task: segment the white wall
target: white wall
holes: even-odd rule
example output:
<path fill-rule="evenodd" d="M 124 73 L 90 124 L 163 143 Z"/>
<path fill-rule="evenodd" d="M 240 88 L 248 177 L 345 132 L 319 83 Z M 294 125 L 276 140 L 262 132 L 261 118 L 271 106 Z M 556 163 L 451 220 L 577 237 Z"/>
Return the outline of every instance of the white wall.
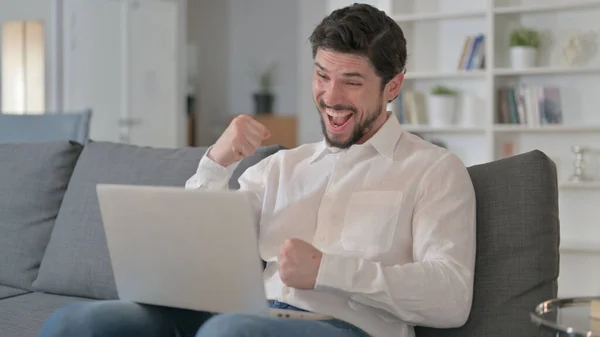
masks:
<path fill-rule="evenodd" d="M 322 134 L 319 116 L 312 95 L 312 81 L 313 63 L 311 46 L 308 39 L 314 29 L 326 14 L 327 1 L 317 0 L 304 0 L 298 2 L 298 25 L 299 23 L 298 35 L 296 39 L 299 58 L 298 61 L 297 79 L 298 83 L 298 117 L 299 121 L 298 140 L 300 144 L 320 141 L 322 138 Z"/>
<path fill-rule="evenodd" d="M 228 93 L 228 111 L 233 114 L 253 113 L 254 104 L 251 96 L 259 87 L 258 79 L 254 74 L 263 71 L 272 61 L 277 64 L 274 81 L 274 93 L 276 98 L 273 109 L 277 114 L 288 115 L 297 113 L 297 85 L 296 78 L 299 55 L 296 50 L 296 33 L 298 28 L 295 1 L 267 0 L 231 0 L 230 50 L 231 54 Z"/>
<path fill-rule="evenodd" d="M 198 67 L 199 79 L 197 93 L 197 117 L 196 132 L 198 145 L 209 145 L 217 135 L 214 126 L 215 122 L 218 117 L 228 113 L 228 95 L 230 49 L 229 36 L 230 26 L 230 0 L 189 0 L 188 5 L 188 40 L 198 45 Z"/>
<path fill-rule="evenodd" d="M 208 145 L 216 140 L 231 115 L 253 113 L 252 93 L 258 88 L 258 83 L 253 74 L 254 69 L 263 69 L 272 61 L 278 62 L 274 88 L 275 95 L 274 112 L 284 115 L 297 114 L 297 68 L 298 61 L 297 44 L 298 17 L 296 13 L 296 1 L 264 0 L 224 0 L 220 1 L 206 0 L 188 1 L 188 30 L 189 40 L 198 45 L 199 73 L 197 114 L 198 118 L 197 131 L 198 145 Z"/>

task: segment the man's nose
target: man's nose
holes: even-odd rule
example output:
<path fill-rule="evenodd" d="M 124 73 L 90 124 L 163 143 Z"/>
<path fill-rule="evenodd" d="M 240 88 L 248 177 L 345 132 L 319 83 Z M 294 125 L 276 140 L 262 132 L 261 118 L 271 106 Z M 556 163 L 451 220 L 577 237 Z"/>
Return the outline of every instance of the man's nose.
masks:
<path fill-rule="evenodd" d="M 344 103 L 344 93 L 340 85 L 332 83 L 326 87 L 323 95 L 323 99 L 326 105 L 330 106 L 339 105 L 343 105 Z"/>

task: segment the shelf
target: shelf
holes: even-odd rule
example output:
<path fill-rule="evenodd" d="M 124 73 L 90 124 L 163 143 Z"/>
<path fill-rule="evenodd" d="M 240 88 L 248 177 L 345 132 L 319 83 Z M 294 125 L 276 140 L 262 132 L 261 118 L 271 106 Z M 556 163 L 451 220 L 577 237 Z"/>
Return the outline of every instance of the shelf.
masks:
<path fill-rule="evenodd" d="M 600 73 L 600 66 L 590 66 L 588 67 L 540 67 L 525 69 L 497 68 L 493 70 L 493 74 L 497 76 L 511 76 L 542 75 L 565 74 L 589 74 Z M 431 72 L 412 72 L 408 71 L 405 76 L 405 79 L 449 79 L 472 78 L 484 78 L 486 74 L 486 70 L 472 70 L 470 71 Z"/>
<path fill-rule="evenodd" d="M 600 66 L 592 66 L 588 67 L 541 67 L 525 69 L 497 68 L 492 71 L 497 76 L 503 76 L 526 75 L 541 75 L 564 74 L 589 74 L 597 72 L 600 72 Z"/>
<path fill-rule="evenodd" d="M 417 125 L 403 124 L 402 127 L 405 130 L 410 132 L 429 133 L 466 133 L 464 134 L 471 133 L 484 133 L 485 129 L 481 127 L 474 127 L 462 126 L 458 125 L 456 126 L 438 127 L 434 127 L 427 125 Z"/>
<path fill-rule="evenodd" d="M 600 132 L 600 125 L 572 125 L 543 125 L 535 127 L 524 125 L 511 125 L 495 124 L 493 128 L 494 132 L 501 133 L 583 133 Z"/>
<path fill-rule="evenodd" d="M 569 253 L 590 254 L 600 254 L 600 243 L 580 242 L 565 241 L 560 243 L 560 249 L 559 247 L 561 253 Z"/>
<path fill-rule="evenodd" d="M 569 3 L 555 4 L 533 5 L 518 6 L 502 7 L 498 7 L 494 9 L 494 14 L 511 14 L 526 13 L 539 12 L 560 11 L 580 9 L 588 8 L 593 7 L 600 7 L 600 1 L 594 0 L 596 1 L 574 1 Z"/>
<path fill-rule="evenodd" d="M 572 144 L 595 146 L 600 140 L 600 119 L 596 109 L 600 104 L 600 96 L 595 89 L 600 81 L 600 56 L 583 54 L 587 62 L 569 64 L 561 58 L 561 47 L 572 32 L 590 33 L 590 40 L 598 32 L 597 15 L 600 11 L 600 0 L 544 1 L 489 1 L 466 3 L 458 2 L 435 13 L 408 12 L 397 6 L 394 19 L 401 25 L 409 42 L 409 64 L 404 82 L 407 89 L 426 95 L 432 86 L 443 85 L 477 98 L 475 105 L 479 123 L 474 127 L 457 126 L 445 127 L 433 127 L 427 124 L 426 113 L 428 101 L 422 97 L 415 98 L 416 104 L 426 119 L 418 119 L 423 125 L 403 124 L 403 130 L 417 134 L 436 144 L 443 144 L 467 165 L 488 163 L 502 158 L 510 152 L 516 154 L 537 150 L 547 154 L 555 163 L 562 179 L 558 180 L 560 214 L 558 218 L 565 227 L 574 224 L 561 238 L 559 253 L 568 258 L 560 264 L 587 259 L 600 259 L 600 240 L 597 229 L 600 224 L 590 219 L 600 218 L 600 181 L 577 184 L 567 181 L 573 168 Z M 495 124 L 499 99 L 507 95 L 497 89 L 521 86 L 558 87 L 560 91 L 558 101 L 562 109 L 563 124 L 534 125 L 529 117 L 530 124 Z M 532 68 L 511 69 L 509 46 L 511 30 L 522 26 L 542 30 L 544 43 L 547 35 L 551 41 L 544 49 L 544 54 Z M 464 53 L 466 37 L 485 33 L 485 52 L 487 56 L 483 69 L 464 70 L 456 66 Z M 565 289 L 577 289 L 578 283 L 569 279 L 560 285 Z M 404 110 L 405 114 L 416 105 L 409 101 Z M 442 1 L 428 1 L 423 6 L 435 3 L 439 5 Z M 457 104 L 457 115 L 462 116 L 460 109 L 463 105 Z M 584 197 L 585 204 L 577 200 Z M 549 18 L 557 22 L 549 24 Z M 595 154 L 591 161 L 596 164 Z M 416 6 L 417 0 L 410 2 Z M 446 13 L 451 10 L 460 12 Z"/>
<path fill-rule="evenodd" d="M 591 190 L 600 189 L 600 182 L 598 181 L 575 182 L 573 182 L 567 181 L 559 184 L 559 188 L 564 189 L 582 189 Z"/>
<path fill-rule="evenodd" d="M 427 21 L 439 20 L 458 19 L 468 18 L 485 17 L 487 11 L 483 10 L 478 10 L 476 11 L 467 11 L 447 13 L 440 12 L 440 13 L 433 12 L 429 13 L 419 13 L 413 14 L 397 15 L 391 17 L 398 23 L 406 22 Z"/>
<path fill-rule="evenodd" d="M 455 79 L 474 78 L 485 77 L 485 71 L 481 70 L 474 70 L 470 71 L 466 71 L 444 72 L 407 72 L 404 79 Z"/>

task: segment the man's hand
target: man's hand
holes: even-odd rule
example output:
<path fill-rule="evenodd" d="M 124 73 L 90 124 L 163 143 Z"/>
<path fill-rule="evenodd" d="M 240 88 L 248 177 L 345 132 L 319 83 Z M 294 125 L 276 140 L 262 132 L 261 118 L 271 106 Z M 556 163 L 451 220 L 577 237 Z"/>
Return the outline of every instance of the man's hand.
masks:
<path fill-rule="evenodd" d="M 220 137 L 207 155 L 208 157 L 222 166 L 226 167 L 244 158 L 252 155 L 261 144 L 264 139 L 270 137 L 270 133 L 265 126 L 251 117 L 246 115 L 240 115 L 233 119 L 228 127 Z"/>
<path fill-rule="evenodd" d="M 288 239 L 281 245 L 278 261 L 279 275 L 284 284 L 291 287 L 301 289 L 314 289 L 319 268 L 321 262 L 322 254 L 319 250 L 307 242 L 297 239 Z"/>

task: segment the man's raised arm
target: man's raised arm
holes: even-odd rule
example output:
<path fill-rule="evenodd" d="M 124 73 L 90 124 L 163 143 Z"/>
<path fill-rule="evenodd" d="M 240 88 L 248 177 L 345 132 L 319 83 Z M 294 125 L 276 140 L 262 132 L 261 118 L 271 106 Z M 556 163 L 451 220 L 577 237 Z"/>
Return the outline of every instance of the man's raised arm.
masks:
<path fill-rule="evenodd" d="M 261 144 L 264 139 L 268 138 L 270 134 L 266 127 L 249 116 L 241 115 L 235 118 L 213 146 L 210 147 L 200 161 L 196 173 L 186 181 L 185 189 L 227 189 L 229 181 L 235 169 L 241 160 L 252 155 Z"/>

